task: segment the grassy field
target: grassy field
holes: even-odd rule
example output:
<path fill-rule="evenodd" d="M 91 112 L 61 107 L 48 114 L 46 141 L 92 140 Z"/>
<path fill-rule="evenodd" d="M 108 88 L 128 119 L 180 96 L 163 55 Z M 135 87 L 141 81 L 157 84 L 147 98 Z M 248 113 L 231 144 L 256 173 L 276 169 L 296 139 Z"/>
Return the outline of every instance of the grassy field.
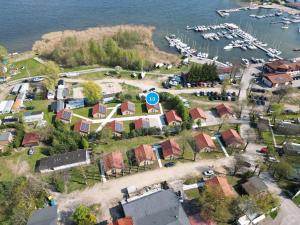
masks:
<path fill-rule="evenodd" d="M 55 114 L 53 112 L 49 112 L 48 107 L 50 105 L 50 101 L 48 100 L 34 100 L 32 101 L 24 102 L 24 105 L 27 107 L 31 106 L 35 108 L 32 110 L 26 110 L 26 112 L 33 112 L 40 111 L 44 112 L 44 118 L 47 122 L 52 123 L 53 119 Z"/>
<path fill-rule="evenodd" d="M 32 58 L 33 59 L 29 59 L 17 62 L 12 64 L 14 67 L 18 68 L 25 67 L 25 69 L 21 70 L 20 73 L 12 77 L 13 81 L 14 80 L 31 76 L 36 76 L 41 75 L 41 71 L 44 67 L 43 65 Z"/>
<path fill-rule="evenodd" d="M 184 192 L 187 197 L 189 200 L 196 199 L 200 197 L 199 189 L 190 189 L 192 190 L 188 190 Z"/>
<path fill-rule="evenodd" d="M 85 107 L 83 108 L 74 109 L 73 111 L 74 113 L 88 118 L 93 118 L 92 115 L 92 108 L 94 107 Z"/>

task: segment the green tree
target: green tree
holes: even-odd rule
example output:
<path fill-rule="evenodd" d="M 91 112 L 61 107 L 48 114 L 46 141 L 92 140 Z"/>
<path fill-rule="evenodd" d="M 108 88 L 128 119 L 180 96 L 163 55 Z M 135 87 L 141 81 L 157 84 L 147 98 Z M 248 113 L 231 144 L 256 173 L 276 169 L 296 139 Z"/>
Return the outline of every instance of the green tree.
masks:
<path fill-rule="evenodd" d="M 279 206 L 280 202 L 279 198 L 268 192 L 269 193 L 267 193 L 263 195 L 258 195 L 254 197 L 257 207 L 264 213 L 268 213 L 271 209 Z"/>
<path fill-rule="evenodd" d="M 72 216 L 72 221 L 77 225 L 95 225 L 97 222 L 96 216 L 90 212 L 92 211 L 87 207 L 81 205 L 77 208 L 75 210 Z"/>
<path fill-rule="evenodd" d="M 0 45 L 0 61 L 2 61 L 7 58 L 8 54 L 8 52 L 6 48 L 4 46 Z"/>
<path fill-rule="evenodd" d="M 276 118 L 282 114 L 283 112 L 284 107 L 283 104 L 278 103 L 274 103 L 271 105 L 272 111 L 272 122 L 275 123 Z"/>
<path fill-rule="evenodd" d="M 102 96 L 102 91 L 100 86 L 95 83 L 91 81 L 88 82 L 83 84 L 83 91 L 84 95 L 86 98 L 88 102 L 88 104 L 92 105 L 98 103 Z"/>
<path fill-rule="evenodd" d="M 290 164 L 284 160 L 282 159 L 280 162 L 275 164 L 274 169 L 274 175 L 278 177 L 278 179 L 287 178 L 291 175 L 293 169 L 291 165 L 292 164 Z"/>
<path fill-rule="evenodd" d="M 59 78 L 60 69 L 58 65 L 55 62 L 49 61 L 44 64 L 44 67 L 41 72 L 42 74 L 48 76 L 44 79 L 43 83 L 45 87 L 48 90 L 54 90 L 56 85 Z"/>

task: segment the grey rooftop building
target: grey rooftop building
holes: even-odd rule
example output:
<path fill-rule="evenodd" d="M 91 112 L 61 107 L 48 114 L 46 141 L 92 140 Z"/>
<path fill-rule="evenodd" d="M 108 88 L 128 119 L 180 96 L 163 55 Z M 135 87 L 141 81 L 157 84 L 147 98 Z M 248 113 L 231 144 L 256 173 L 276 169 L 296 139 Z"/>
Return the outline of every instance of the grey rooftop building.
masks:
<path fill-rule="evenodd" d="M 29 219 L 27 223 L 27 225 L 57 225 L 58 215 L 57 210 L 57 206 L 51 206 L 53 207 L 48 207 L 36 210 L 33 213 Z"/>

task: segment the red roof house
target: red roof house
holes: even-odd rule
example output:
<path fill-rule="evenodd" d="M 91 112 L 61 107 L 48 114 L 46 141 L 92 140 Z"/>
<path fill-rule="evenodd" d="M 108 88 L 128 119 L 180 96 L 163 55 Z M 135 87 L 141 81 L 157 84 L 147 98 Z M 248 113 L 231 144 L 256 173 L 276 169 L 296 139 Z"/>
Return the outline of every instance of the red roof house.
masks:
<path fill-rule="evenodd" d="M 206 120 L 207 118 L 204 111 L 200 108 L 199 107 L 191 109 L 189 113 L 193 121 L 202 120 Z"/>
<path fill-rule="evenodd" d="M 231 108 L 223 103 L 219 105 L 218 105 L 215 107 L 219 116 L 222 118 L 228 117 L 233 115 L 233 112 Z"/>
<path fill-rule="evenodd" d="M 211 178 L 205 182 L 206 186 L 212 189 L 220 192 L 226 197 L 235 197 L 236 195 L 236 194 L 233 189 L 228 182 L 226 178 L 227 177 L 220 176 L 216 176 L 212 178 Z"/>
<path fill-rule="evenodd" d="M 80 121 L 76 123 L 75 122 L 74 129 L 72 129 L 76 132 L 77 132 L 83 135 L 88 135 L 90 133 L 91 123 L 91 122 L 84 120 L 82 120 Z"/>
<path fill-rule="evenodd" d="M 92 108 L 92 112 L 93 118 L 105 118 L 106 116 L 107 110 L 106 106 L 103 105 L 99 103 L 97 104 Z"/>
<path fill-rule="evenodd" d="M 162 151 L 164 159 L 172 159 L 179 158 L 181 155 L 181 151 L 179 146 L 175 140 L 171 139 L 170 139 L 161 143 Z"/>
<path fill-rule="evenodd" d="M 107 124 L 106 126 L 112 130 L 113 134 L 113 135 L 118 136 L 120 136 L 122 133 L 124 129 L 123 127 L 123 123 L 124 122 L 115 120 L 113 121 L 112 121 L 108 123 Z"/>
<path fill-rule="evenodd" d="M 232 129 L 229 129 L 221 133 L 222 138 L 225 143 L 227 147 L 240 148 L 244 146 L 244 142 L 242 138 L 240 136 L 236 130 Z"/>
<path fill-rule="evenodd" d="M 156 159 L 154 152 L 151 146 L 149 145 L 143 144 L 134 149 L 135 157 L 137 161 L 137 164 L 140 166 L 146 165 L 153 164 Z"/>
<path fill-rule="evenodd" d="M 71 110 L 67 109 L 64 109 L 62 110 L 58 112 L 57 111 L 56 120 L 57 120 L 61 121 L 65 123 L 70 123 L 72 119 L 73 112 Z"/>
<path fill-rule="evenodd" d="M 27 147 L 37 146 L 39 145 L 39 141 L 40 139 L 39 134 L 38 134 L 34 132 L 30 132 L 32 133 L 27 133 L 25 134 L 22 142 L 22 146 Z"/>
<path fill-rule="evenodd" d="M 210 136 L 204 133 L 201 133 L 194 137 L 194 138 L 198 151 L 203 151 L 208 152 L 216 149 L 216 147 L 213 141 Z"/>
<path fill-rule="evenodd" d="M 263 77 L 263 82 L 269 87 L 276 87 L 285 85 L 289 85 L 292 84 L 293 80 L 292 76 L 289 74 L 268 74 Z"/>
<path fill-rule="evenodd" d="M 160 105 L 159 104 L 153 105 L 149 105 L 151 104 L 146 103 L 146 108 L 148 113 L 159 113 L 160 111 Z"/>
<path fill-rule="evenodd" d="M 175 110 L 173 110 L 166 112 L 165 115 L 168 125 L 177 125 L 181 124 L 182 120 L 182 118 L 177 114 Z"/>
<path fill-rule="evenodd" d="M 199 213 L 192 215 L 188 217 L 190 225 L 216 225 L 218 224 L 211 219 L 205 220 L 202 218 L 201 219 L 200 213 Z"/>
<path fill-rule="evenodd" d="M 122 115 L 131 115 L 135 114 L 135 104 L 129 101 L 126 101 L 122 103 L 121 106 L 121 111 Z"/>
<path fill-rule="evenodd" d="M 132 217 L 124 217 L 126 218 L 122 218 L 117 220 L 113 222 L 108 224 L 109 225 L 134 225 Z"/>
<path fill-rule="evenodd" d="M 124 167 L 124 163 L 123 156 L 121 152 L 112 152 L 107 154 L 103 157 L 105 173 L 109 175 L 112 174 L 120 173 L 123 169 Z"/>

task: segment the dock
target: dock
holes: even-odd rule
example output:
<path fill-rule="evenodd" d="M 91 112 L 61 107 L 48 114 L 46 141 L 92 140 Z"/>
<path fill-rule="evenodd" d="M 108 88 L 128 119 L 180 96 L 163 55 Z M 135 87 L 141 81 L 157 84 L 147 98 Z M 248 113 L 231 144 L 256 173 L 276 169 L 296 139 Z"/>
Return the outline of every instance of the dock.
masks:
<path fill-rule="evenodd" d="M 228 9 L 224 9 L 216 10 L 217 13 L 222 17 L 224 17 L 230 15 L 230 13 L 234 12 L 238 12 L 242 10 L 246 11 L 247 10 L 252 10 L 261 8 L 261 6 L 257 6 L 253 7 L 243 7 Z"/>

